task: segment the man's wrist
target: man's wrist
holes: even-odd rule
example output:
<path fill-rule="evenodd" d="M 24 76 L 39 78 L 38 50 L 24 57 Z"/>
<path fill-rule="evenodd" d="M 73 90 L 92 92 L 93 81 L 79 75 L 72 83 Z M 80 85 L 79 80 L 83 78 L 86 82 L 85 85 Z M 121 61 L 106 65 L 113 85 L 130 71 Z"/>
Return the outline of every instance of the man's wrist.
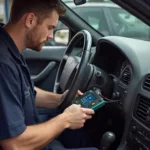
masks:
<path fill-rule="evenodd" d="M 64 124 L 64 128 L 66 129 L 70 127 L 70 120 L 69 122 L 70 118 L 70 115 L 68 113 L 64 112 L 58 116 L 62 119 L 62 120 Z"/>
<path fill-rule="evenodd" d="M 59 94 L 48 92 L 48 101 L 50 104 L 48 105 L 52 105 L 54 102 L 56 106 L 54 107 L 58 107 L 62 102 L 62 98 L 63 94 Z"/>

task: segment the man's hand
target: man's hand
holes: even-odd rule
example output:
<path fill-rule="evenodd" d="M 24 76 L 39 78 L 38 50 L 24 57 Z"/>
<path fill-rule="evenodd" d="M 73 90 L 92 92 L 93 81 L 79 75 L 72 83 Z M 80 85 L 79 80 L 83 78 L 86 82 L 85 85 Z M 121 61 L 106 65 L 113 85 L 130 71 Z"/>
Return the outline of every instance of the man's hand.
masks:
<path fill-rule="evenodd" d="M 66 96 L 69 91 L 70 90 L 66 90 L 62 95 L 60 99 L 60 104 L 63 102 Z M 83 93 L 79 90 L 78 89 L 76 96 L 74 97 L 77 97 L 83 95 Z"/>
<path fill-rule="evenodd" d="M 83 127 L 85 122 L 87 121 L 85 120 L 91 119 L 93 114 L 94 114 L 94 111 L 92 109 L 84 108 L 83 109 L 80 105 L 76 105 L 74 104 L 65 109 L 64 114 L 66 114 L 68 117 L 68 121 L 69 125 L 68 128 L 73 129 L 78 129 Z"/>
<path fill-rule="evenodd" d="M 78 89 L 76 96 L 76 97 L 81 96 L 84 94 L 79 90 Z"/>

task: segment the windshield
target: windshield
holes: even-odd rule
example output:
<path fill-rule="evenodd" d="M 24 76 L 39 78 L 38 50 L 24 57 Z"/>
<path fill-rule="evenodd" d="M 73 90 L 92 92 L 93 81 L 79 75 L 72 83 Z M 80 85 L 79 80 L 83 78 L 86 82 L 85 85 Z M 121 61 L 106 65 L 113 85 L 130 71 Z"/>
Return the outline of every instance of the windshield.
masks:
<path fill-rule="evenodd" d="M 128 37 L 137 39 L 146 40 L 150 41 L 150 27 L 140 20 L 126 11 L 122 8 L 116 4 L 109 0 L 87 0 L 89 1 L 85 4 L 77 6 L 74 4 L 73 0 L 62 0 L 67 6 L 79 16 L 88 24 L 97 31 L 105 36 L 111 35 L 118 36 Z"/>

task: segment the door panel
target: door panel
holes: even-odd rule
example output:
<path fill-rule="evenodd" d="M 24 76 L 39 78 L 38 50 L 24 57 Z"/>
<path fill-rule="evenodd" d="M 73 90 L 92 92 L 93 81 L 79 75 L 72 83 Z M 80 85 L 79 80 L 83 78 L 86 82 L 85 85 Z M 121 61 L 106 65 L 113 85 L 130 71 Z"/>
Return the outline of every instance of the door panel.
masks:
<path fill-rule="evenodd" d="M 38 52 L 28 49 L 23 52 L 23 53 L 27 59 L 32 59 L 36 60 L 34 59 L 50 60 L 60 61 L 60 59 L 61 59 L 64 52 L 66 48 L 66 46 L 61 47 L 61 46 L 47 46 L 43 47 L 43 49 L 39 52 Z"/>
<path fill-rule="evenodd" d="M 52 62 L 49 62 L 45 68 L 38 74 L 35 75 L 31 75 L 31 79 L 35 82 L 40 82 L 40 81 L 45 79 L 53 70 L 57 65 L 58 64 L 54 61 L 50 61 Z"/>
<path fill-rule="evenodd" d="M 36 86 L 45 90 L 52 91 L 53 91 L 53 88 L 56 75 L 57 71 L 60 61 L 63 56 L 64 52 L 66 48 L 67 47 L 57 47 L 51 46 L 53 47 L 43 47 L 42 51 L 41 52 L 37 52 L 32 50 L 27 49 L 23 54 L 24 55 L 28 66 L 30 70 L 31 78 L 33 79 L 35 86 Z"/>

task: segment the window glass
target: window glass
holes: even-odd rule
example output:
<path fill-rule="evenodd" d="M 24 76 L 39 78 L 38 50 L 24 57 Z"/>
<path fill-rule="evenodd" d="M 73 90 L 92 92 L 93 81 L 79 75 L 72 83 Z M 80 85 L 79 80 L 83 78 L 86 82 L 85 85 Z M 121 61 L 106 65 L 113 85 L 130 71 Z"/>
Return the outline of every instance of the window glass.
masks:
<path fill-rule="evenodd" d="M 104 35 L 105 36 L 110 35 L 127 37 L 144 40 L 150 40 L 150 27 L 140 20 L 132 15 L 116 4 L 109 0 L 87 0 L 87 2 L 85 4 L 77 6 L 75 5 L 73 0 L 61 0 L 73 11 L 93 28 Z"/>
<path fill-rule="evenodd" d="M 5 22 L 5 13 L 4 4 L 4 0 L 0 0 L 0 22 L 3 23 Z"/>
<path fill-rule="evenodd" d="M 121 8 L 113 8 L 109 9 L 110 16 L 112 17 L 113 24 L 116 32 L 116 35 L 121 36 L 130 37 L 140 39 L 146 40 L 150 40 L 150 30 L 149 26 L 144 23 L 140 20 L 129 13 Z"/>
<path fill-rule="evenodd" d="M 7 0 L 9 1 L 4 0 L 0 0 L 0 22 L 3 23 L 7 23 L 7 22 L 9 18 L 10 9 L 12 4 L 12 2 L 14 0 Z"/>
<path fill-rule="evenodd" d="M 102 9 L 98 7 L 91 6 L 89 10 L 89 7 L 77 8 L 73 8 L 74 12 L 78 14 L 78 15 L 92 27 L 96 30 L 100 32 L 105 35 L 106 35 L 110 34 L 108 32 L 108 27 L 106 21 L 106 19 L 104 15 L 103 9 Z"/>
<path fill-rule="evenodd" d="M 55 29 L 54 28 L 54 33 L 53 37 L 54 35 L 53 39 L 47 40 L 49 41 L 45 43 L 45 46 L 66 46 L 68 44 L 69 40 L 69 29 L 65 24 L 60 21 L 59 21 Z"/>

